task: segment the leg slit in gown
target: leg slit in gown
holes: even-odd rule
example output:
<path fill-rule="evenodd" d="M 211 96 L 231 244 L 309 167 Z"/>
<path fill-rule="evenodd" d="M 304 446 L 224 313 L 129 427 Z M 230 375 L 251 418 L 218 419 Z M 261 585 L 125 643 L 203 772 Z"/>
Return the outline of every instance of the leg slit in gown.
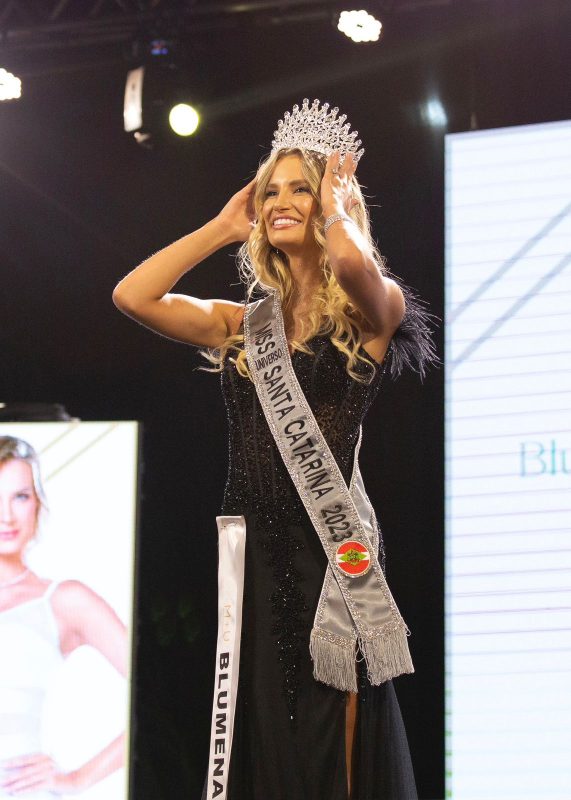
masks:
<path fill-rule="evenodd" d="M 357 726 L 358 705 L 357 700 L 357 695 L 353 693 L 347 693 L 347 699 L 345 725 L 345 738 L 346 754 L 347 778 L 349 798 L 351 798 L 352 788 L 352 770 L 355 753 L 355 738 Z"/>

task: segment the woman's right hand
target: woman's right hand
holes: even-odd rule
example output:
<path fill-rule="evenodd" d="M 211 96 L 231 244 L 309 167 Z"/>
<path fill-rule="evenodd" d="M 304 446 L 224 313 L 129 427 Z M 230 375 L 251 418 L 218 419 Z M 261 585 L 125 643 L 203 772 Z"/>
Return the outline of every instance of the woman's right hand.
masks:
<path fill-rule="evenodd" d="M 244 242 L 248 239 L 256 221 L 254 206 L 254 197 L 256 180 L 255 178 L 230 198 L 218 215 L 218 220 L 225 228 L 232 237 L 234 241 Z"/>

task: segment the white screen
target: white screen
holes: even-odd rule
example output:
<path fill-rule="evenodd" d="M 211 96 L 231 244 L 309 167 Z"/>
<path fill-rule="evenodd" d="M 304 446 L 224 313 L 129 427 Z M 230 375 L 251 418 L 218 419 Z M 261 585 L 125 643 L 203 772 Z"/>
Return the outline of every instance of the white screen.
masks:
<path fill-rule="evenodd" d="M 447 796 L 456 800 L 504 799 L 569 800 L 571 796 L 571 122 L 559 122 L 446 136 L 446 630 Z"/>
<path fill-rule="evenodd" d="M 138 424 L 133 422 L 75 422 L 67 423 L 0 423 L 0 437 L 15 437 L 29 443 L 37 454 L 48 509 L 40 512 L 38 533 L 23 550 L 23 562 L 45 584 L 73 581 L 86 589 L 88 603 L 82 593 L 75 605 L 65 607 L 63 617 L 71 621 L 69 628 L 79 627 L 93 644 L 79 647 L 62 657 L 61 614 L 58 618 L 55 589 L 48 607 L 22 584 L 32 599 L 20 595 L 18 583 L 1 591 L 0 638 L 8 652 L 1 652 L 0 678 L 0 779 L 15 775 L 4 767 L 8 759 L 40 753 L 52 757 L 63 774 L 73 771 L 89 762 L 124 731 L 127 745 L 122 749 L 122 766 L 110 771 L 103 766 L 105 777 L 72 796 L 81 800 L 125 800 L 128 795 L 130 684 L 137 479 Z M 6 480 L 6 463 L 0 465 L 0 531 L 18 528 L 18 510 L 7 511 L 13 488 Z M 0 562 L 10 556 L 10 542 L 0 536 Z M 43 798 L 61 796 L 44 791 L 23 797 Z M 0 787 L 0 798 L 11 796 Z"/>

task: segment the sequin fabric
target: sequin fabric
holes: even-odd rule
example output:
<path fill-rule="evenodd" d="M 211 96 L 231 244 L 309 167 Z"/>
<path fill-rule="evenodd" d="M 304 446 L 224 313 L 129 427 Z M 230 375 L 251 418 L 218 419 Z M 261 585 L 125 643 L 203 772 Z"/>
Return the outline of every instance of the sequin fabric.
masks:
<path fill-rule="evenodd" d="M 228 356 L 221 377 L 229 424 L 229 470 L 223 505 L 223 514 L 243 514 L 247 517 L 246 581 L 265 588 L 266 594 L 262 599 L 270 605 L 272 623 L 268 633 L 273 639 L 283 678 L 283 688 L 290 720 L 295 723 L 297 698 L 300 684 L 300 663 L 309 658 L 308 647 L 309 635 L 327 563 L 319 540 L 281 458 L 267 424 L 252 382 L 238 374 Z M 382 365 L 377 367 L 370 383 L 355 382 L 346 372 L 346 360 L 326 336 L 316 336 L 309 343 L 314 355 L 295 351 L 292 357 L 293 366 L 301 387 L 346 481 L 350 482 L 360 425 L 380 387 L 389 359 L 390 348 Z M 250 625 L 260 625 L 259 614 L 246 603 L 244 635 L 247 641 Z M 305 567 L 310 556 L 321 560 L 319 569 L 309 587 Z M 359 362 L 358 370 L 370 376 L 373 366 Z M 384 570 L 384 548 L 379 534 L 381 564 Z M 251 652 L 246 640 L 244 653 Z"/>

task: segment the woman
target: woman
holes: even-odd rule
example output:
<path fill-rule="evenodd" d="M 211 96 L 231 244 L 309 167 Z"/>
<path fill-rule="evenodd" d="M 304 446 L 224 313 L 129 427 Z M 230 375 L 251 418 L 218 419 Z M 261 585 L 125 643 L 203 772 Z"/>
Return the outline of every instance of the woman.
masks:
<path fill-rule="evenodd" d="M 83 644 L 96 648 L 125 678 L 127 673 L 127 640 L 125 628 L 115 613 L 103 599 L 79 581 L 52 582 L 36 575 L 25 565 L 25 550 L 37 535 L 38 521 L 45 502 L 36 454 L 28 443 L 11 436 L 2 436 L 0 440 L 0 654 L 0 798 L 21 797 L 31 800 L 46 800 L 68 794 L 82 792 L 120 767 L 124 761 L 124 735 L 118 737 L 86 763 L 70 772 L 62 772 L 50 755 L 41 750 L 41 722 L 42 706 L 51 677 L 66 657 Z"/>
<path fill-rule="evenodd" d="M 264 382 L 282 400 L 293 395 L 287 387 L 274 386 L 274 371 L 282 368 L 272 360 L 289 352 L 293 371 L 286 365 L 283 372 L 304 394 L 340 472 L 335 490 L 353 491 L 360 425 L 392 357 L 391 369 L 396 376 L 405 364 L 421 371 L 435 357 L 426 313 L 409 290 L 390 278 L 371 240 L 367 210 L 354 172 L 362 152 L 338 111 L 306 101 L 279 123 L 270 156 L 261 164 L 255 179 L 233 196 L 215 219 L 148 259 L 119 283 L 113 297 L 119 309 L 162 335 L 205 348 L 212 365 L 220 370 L 230 426 L 230 466 L 222 513 L 244 517 L 247 531 L 239 684 L 227 795 L 230 800 L 342 800 L 414 800 L 416 791 L 403 725 L 391 681 L 380 678 L 378 651 L 367 651 L 367 636 L 358 637 L 366 663 L 355 658 L 356 636 L 349 620 L 347 641 L 311 624 L 324 609 L 324 574 L 350 556 L 334 552 L 316 531 L 320 524 L 298 484 L 300 476 L 287 465 L 284 442 L 276 433 L 279 417 L 294 405 L 277 407 L 275 425 L 263 396 Z M 256 286 L 273 296 L 278 321 L 283 316 L 284 349 L 267 339 L 269 329 L 255 319 L 261 305 L 199 299 L 171 293 L 171 289 L 185 273 L 221 247 L 239 241 L 241 270 L 251 293 Z M 376 558 L 354 532 L 351 553 L 356 569 L 382 583 L 383 577 Z M 402 636 L 391 653 L 397 667 L 383 675 L 412 671 Z M 321 459 L 298 454 L 301 463 L 315 465 L 313 494 L 323 493 Z M 383 561 L 383 550 L 373 512 L 369 508 L 373 541 L 379 543 L 379 559 Z M 358 591 L 357 583 L 337 578 L 344 592 Z M 343 540 L 343 525 L 332 524 L 334 542 Z M 389 600 L 395 629 L 404 625 Z M 204 799 L 217 793 L 205 788 Z"/>

